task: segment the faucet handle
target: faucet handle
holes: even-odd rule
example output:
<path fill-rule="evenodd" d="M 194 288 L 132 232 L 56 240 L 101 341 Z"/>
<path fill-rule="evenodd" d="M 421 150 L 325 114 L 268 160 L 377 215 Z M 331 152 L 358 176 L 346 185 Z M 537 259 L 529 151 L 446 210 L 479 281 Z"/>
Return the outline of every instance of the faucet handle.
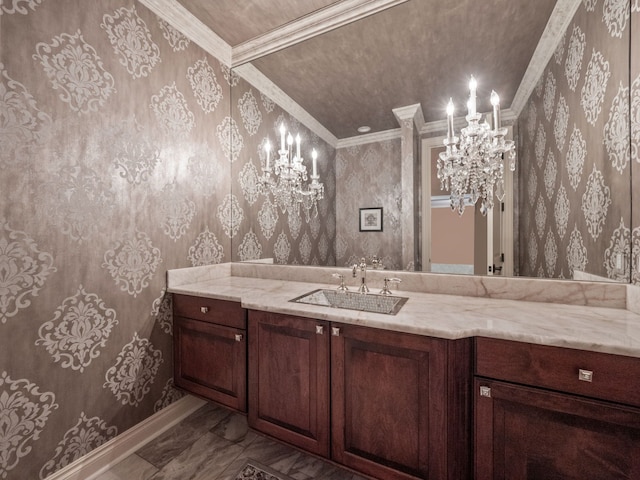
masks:
<path fill-rule="evenodd" d="M 389 288 L 388 285 L 389 282 L 400 283 L 402 280 L 399 278 L 386 278 L 386 277 L 383 279 L 384 283 L 383 289 L 380 292 L 380 294 L 385 295 L 392 295 L 392 293 Z"/>
<path fill-rule="evenodd" d="M 346 285 L 344 283 L 344 275 L 343 275 L 339 273 L 334 273 L 333 272 L 332 277 L 340 279 L 340 284 L 337 288 L 338 291 L 348 291 L 348 289 Z"/>

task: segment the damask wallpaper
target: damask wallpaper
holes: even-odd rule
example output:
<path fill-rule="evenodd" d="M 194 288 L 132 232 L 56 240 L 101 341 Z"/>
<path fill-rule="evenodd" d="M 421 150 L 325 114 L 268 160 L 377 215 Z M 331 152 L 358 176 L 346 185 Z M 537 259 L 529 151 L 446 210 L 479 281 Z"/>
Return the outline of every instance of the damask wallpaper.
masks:
<path fill-rule="evenodd" d="M 631 221 L 631 165 L 638 162 L 637 155 L 630 159 L 628 121 L 630 88 L 629 84 L 630 4 L 626 1 L 610 1 L 584 0 L 581 4 L 538 83 L 518 121 L 519 144 L 520 224 L 519 272 L 523 275 L 545 277 L 571 278 L 576 270 L 620 281 L 629 281 Z M 631 91 L 634 98 L 639 95 L 638 79 L 632 83 Z M 639 14 L 638 1 L 632 1 L 636 22 Z M 637 55 L 640 51 L 636 45 L 630 55 Z M 636 100 L 633 107 L 636 120 L 638 106 Z"/>
<path fill-rule="evenodd" d="M 640 48 L 637 43 L 640 38 L 640 0 L 634 0 L 632 4 L 631 25 L 632 48 L 630 77 L 632 81 L 630 90 L 631 136 L 631 159 L 633 204 L 632 209 L 633 222 L 632 237 L 632 244 L 633 272 L 632 281 L 640 286 L 640 193 L 640 148 Z"/>
<path fill-rule="evenodd" d="M 236 228 L 232 241 L 232 257 L 234 261 L 243 261 L 270 257 L 277 264 L 335 265 L 335 247 L 336 219 L 335 202 L 336 194 L 335 149 L 285 111 L 262 92 L 251 86 L 239 76 L 235 76 L 233 81 L 231 106 L 233 119 L 231 127 L 232 135 L 232 193 Z M 259 178 L 266 163 L 265 143 L 270 142 L 272 163 L 280 140 L 279 128 L 282 123 L 294 137 L 299 134 L 301 138 L 301 152 L 308 174 L 311 174 L 311 150 L 315 149 L 318 154 L 317 167 L 320 180 L 324 185 L 324 199 L 318 202 L 317 213 L 311 210 L 308 223 L 303 209 L 297 214 L 290 214 L 277 206 L 272 195 L 266 195 L 259 189 Z"/>
<path fill-rule="evenodd" d="M 165 291 L 165 270 L 232 260 L 233 217 L 230 213 L 236 193 L 231 190 L 231 128 L 230 71 L 134 0 L 5 0 L 0 3 L 0 357 L 0 479 L 42 479 L 181 397 L 172 386 L 172 325 L 170 300 Z"/>
<path fill-rule="evenodd" d="M 369 264 L 373 254 L 380 258 L 387 269 L 403 269 L 401 212 L 402 204 L 401 139 L 392 140 L 342 148 L 336 150 L 336 176 L 337 180 L 336 211 L 338 230 L 336 237 L 336 265 L 349 266 L 359 261 L 364 256 Z M 383 232 L 359 232 L 359 208 L 383 207 Z"/>

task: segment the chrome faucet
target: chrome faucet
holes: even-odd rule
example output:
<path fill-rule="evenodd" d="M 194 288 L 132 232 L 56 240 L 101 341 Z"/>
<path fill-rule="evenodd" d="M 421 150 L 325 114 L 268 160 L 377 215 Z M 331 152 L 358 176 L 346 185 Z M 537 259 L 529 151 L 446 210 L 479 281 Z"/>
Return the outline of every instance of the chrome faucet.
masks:
<path fill-rule="evenodd" d="M 344 275 L 343 275 L 339 273 L 336 273 L 332 274 L 332 277 L 337 278 L 340 280 L 340 285 L 336 289 L 340 292 L 344 292 L 348 291 L 348 287 L 345 285 L 344 280 Z"/>
<path fill-rule="evenodd" d="M 382 280 L 384 281 L 384 285 L 381 291 L 380 292 L 381 295 L 392 295 L 392 293 L 388 285 L 390 282 L 397 283 L 401 282 L 401 278 L 386 278 L 386 277 Z"/>
<path fill-rule="evenodd" d="M 357 263 L 352 266 L 353 279 L 357 276 L 357 273 L 360 269 L 361 284 L 358 290 L 359 293 L 365 294 L 369 292 L 369 289 L 366 284 L 366 271 L 367 267 L 365 258 L 364 257 L 360 259 L 360 263 Z"/>

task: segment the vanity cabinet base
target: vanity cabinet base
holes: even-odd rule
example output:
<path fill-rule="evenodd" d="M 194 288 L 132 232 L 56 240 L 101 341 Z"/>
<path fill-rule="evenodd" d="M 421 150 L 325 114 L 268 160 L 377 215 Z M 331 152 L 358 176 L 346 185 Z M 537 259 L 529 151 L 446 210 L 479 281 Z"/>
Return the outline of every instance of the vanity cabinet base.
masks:
<path fill-rule="evenodd" d="M 475 426 L 475 480 L 631 480 L 640 479 L 640 412 L 637 390 L 640 359 L 616 355 L 479 337 L 475 339 L 475 378 L 474 382 Z"/>
<path fill-rule="evenodd" d="M 377 478 L 400 480 L 420 479 L 441 480 L 468 479 L 470 474 L 470 438 L 468 429 L 471 404 L 468 391 L 470 378 L 470 344 L 468 340 L 452 341 L 348 325 L 332 325 L 331 361 L 332 371 L 332 460 Z"/>
<path fill-rule="evenodd" d="M 611 480 L 625 480 L 640 479 L 640 409 L 554 392 L 495 381 L 476 379 L 476 418 L 475 435 L 476 441 L 475 480 L 581 480 L 588 479 Z"/>
<path fill-rule="evenodd" d="M 247 354 L 246 329 L 246 311 L 237 303 L 174 294 L 174 384 L 178 387 L 199 396 L 243 413 L 247 412 Z"/>
<path fill-rule="evenodd" d="M 249 311 L 249 426 L 257 430 L 318 455 L 328 457 L 329 453 L 329 323 L 295 316 L 275 314 L 259 311 Z"/>

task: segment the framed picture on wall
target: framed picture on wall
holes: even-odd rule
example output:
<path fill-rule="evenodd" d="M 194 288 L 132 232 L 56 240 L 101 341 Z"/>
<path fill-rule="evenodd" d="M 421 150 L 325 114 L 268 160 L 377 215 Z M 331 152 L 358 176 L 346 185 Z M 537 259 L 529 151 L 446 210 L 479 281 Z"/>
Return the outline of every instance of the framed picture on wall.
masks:
<path fill-rule="evenodd" d="M 359 208 L 359 228 L 360 232 L 383 232 L 383 207 L 377 208 Z"/>

